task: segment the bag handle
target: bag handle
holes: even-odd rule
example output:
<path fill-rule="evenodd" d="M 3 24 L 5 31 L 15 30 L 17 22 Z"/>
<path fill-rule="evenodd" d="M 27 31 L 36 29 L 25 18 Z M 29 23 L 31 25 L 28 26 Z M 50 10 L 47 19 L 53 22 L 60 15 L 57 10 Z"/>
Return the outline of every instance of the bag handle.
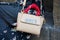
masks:
<path fill-rule="evenodd" d="M 24 13 L 28 13 L 28 12 L 31 8 L 36 10 L 37 11 L 36 16 L 40 16 L 41 12 L 41 11 L 38 6 L 34 3 L 30 5 L 24 10 L 23 11 Z"/>

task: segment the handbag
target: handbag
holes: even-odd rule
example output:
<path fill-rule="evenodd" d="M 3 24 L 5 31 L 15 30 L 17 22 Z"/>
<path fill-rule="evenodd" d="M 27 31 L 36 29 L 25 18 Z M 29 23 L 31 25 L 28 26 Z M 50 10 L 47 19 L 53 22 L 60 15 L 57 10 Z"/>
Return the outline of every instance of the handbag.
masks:
<path fill-rule="evenodd" d="M 16 30 L 19 31 L 25 32 L 37 35 L 40 35 L 40 32 L 43 24 L 44 18 L 43 16 L 38 16 L 40 15 L 37 9 L 35 8 L 36 12 L 37 11 L 36 15 L 27 14 L 26 10 L 29 11 L 27 10 L 29 7 L 25 10 L 18 13 L 17 21 L 17 25 Z M 34 7 L 30 7 L 33 8 L 34 8 Z"/>

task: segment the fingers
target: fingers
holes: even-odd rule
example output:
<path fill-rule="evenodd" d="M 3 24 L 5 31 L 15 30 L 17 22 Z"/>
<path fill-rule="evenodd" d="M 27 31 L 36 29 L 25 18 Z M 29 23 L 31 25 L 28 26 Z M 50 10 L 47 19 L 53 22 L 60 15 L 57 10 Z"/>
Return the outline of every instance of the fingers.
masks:
<path fill-rule="evenodd" d="M 14 23 L 11 25 L 16 26 L 17 26 L 17 23 Z"/>

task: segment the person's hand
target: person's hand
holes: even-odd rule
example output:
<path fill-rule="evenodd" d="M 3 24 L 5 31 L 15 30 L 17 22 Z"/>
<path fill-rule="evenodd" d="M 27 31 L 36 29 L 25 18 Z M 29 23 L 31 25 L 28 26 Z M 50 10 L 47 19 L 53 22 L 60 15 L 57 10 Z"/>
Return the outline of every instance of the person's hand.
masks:
<path fill-rule="evenodd" d="M 16 26 L 17 26 L 17 23 L 14 23 L 11 25 Z"/>

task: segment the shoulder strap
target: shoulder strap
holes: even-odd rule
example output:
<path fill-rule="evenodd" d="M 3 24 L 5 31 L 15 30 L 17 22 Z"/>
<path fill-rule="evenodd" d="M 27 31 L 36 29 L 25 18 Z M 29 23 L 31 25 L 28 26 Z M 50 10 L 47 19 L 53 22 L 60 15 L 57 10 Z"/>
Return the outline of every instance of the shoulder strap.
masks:
<path fill-rule="evenodd" d="M 26 4 L 26 0 L 24 0 L 23 5 L 22 11 L 23 9 L 24 11 L 24 8 Z"/>

